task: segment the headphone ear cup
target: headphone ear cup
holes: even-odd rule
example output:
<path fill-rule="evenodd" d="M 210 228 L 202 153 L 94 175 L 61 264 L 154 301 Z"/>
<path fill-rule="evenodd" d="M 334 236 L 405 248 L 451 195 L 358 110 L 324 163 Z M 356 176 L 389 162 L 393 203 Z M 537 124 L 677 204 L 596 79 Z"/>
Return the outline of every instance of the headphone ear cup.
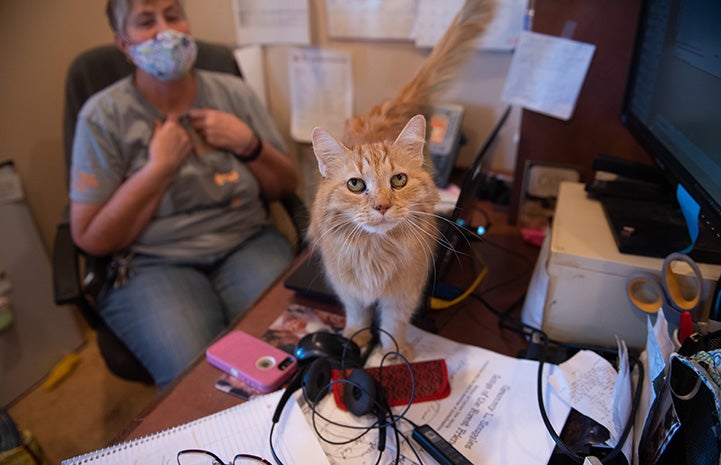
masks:
<path fill-rule="evenodd" d="M 320 357 L 312 362 L 304 372 L 302 384 L 307 399 L 312 404 L 320 400 L 326 394 L 329 389 L 329 384 L 331 380 L 331 367 L 330 363 L 326 357 Z"/>
<path fill-rule="evenodd" d="M 347 382 L 343 390 L 344 402 L 349 411 L 357 416 L 362 416 L 373 412 L 376 406 L 376 381 L 369 373 L 361 369 L 354 369 L 347 378 Z"/>

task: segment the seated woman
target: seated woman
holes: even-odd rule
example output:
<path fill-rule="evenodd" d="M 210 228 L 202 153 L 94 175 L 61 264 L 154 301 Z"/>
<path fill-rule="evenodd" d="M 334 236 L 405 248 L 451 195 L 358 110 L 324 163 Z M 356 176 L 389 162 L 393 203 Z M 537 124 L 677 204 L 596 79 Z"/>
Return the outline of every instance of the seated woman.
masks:
<path fill-rule="evenodd" d="M 268 222 L 264 202 L 276 200 L 297 188 L 297 171 L 270 116 L 247 85 L 238 77 L 192 69 L 197 52 L 182 5 L 176 0 L 108 0 L 107 13 L 118 47 L 136 66 L 135 73 L 91 97 L 80 113 L 74 140 L 71 174 L 71 231 L 76 244 L 91 255 L 112 255 L 112 279 L 98 297 L 98 308 L 103 319 L 143 363 L 161 388 L 177 376 L 232 319 L 244 312 L 293 259 L 290 243 Z"/>

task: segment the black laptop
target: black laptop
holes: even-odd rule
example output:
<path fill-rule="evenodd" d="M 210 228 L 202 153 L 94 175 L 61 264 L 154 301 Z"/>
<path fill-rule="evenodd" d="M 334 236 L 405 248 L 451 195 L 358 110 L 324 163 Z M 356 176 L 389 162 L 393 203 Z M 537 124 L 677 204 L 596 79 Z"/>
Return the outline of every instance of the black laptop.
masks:
<path fill-rule="evenodd" d="M 494 126 L 490 134 L 465 173 L 462 181 L 459 195 L 453 210 L 444 222 L 441 231 L 451 245 L 455 246 L 460 237 L 457 226 L 470 212 L 475 201 L 477 191 L 484 181 L 484 177 L 481 168 L 481 162 L 491 150 L 501 129 L 507 120 L 512 107 L 508 106 Z M 338 299 L 324 275 L 324 270 L 320 256 L 312 254 L 302 262 L 284 282 L 285 287 L 311 299 L 337 303 Z M 443 270 L 448 262 L 450 247 L 439 247 L 436 258 L 436 270 Z"/>

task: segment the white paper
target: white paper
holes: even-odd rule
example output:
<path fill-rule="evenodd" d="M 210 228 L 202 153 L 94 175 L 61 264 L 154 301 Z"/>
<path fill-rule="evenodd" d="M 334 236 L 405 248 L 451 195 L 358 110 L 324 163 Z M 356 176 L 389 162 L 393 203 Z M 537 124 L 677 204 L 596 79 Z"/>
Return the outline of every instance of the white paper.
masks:
<path fill-rule="evenodd" d="M 652 405 L 657 396 L 657 392 L 666 374 L 670 356 L 674 352 L 673 345 L 668 332 L 668 325 L 662 308 L 656 315 L 656 322 L 652 325 L 650 316 L 647 317 L 647 343 L 645 349 L 640 358 L 644 368 L 644 376 L 640 401 L 638 406 L 634 428 L 634 450 L 637 455 L 639 442 Z"/>
<path fill-rule="evenodd" d="M 444 358 L 447 364 L 451 389 L 449 397 L 436 401 L 413 404 L 405 415 L 418 425 L 428 424 L 474 464 L 495 463 L 534 465 L 546 465 L 555 445 L 545 427 L 539 413 L 536 392 L 538 362 L 509 357 L 483 349 L 458 343 L 423 331 L 411 326 L 408 330 L 408 337 L 415 348 L 417 361 Z M 331 464 L 371 465 L 376 463 L 378 452 L 376 448 L 378 430 L 373 430 L 348 446 L 333 445 L 320 440 Z M 373 416 L 358 418 L 338 408 L 331 396 L 327 396 L 315 410 L 323 416 L 345 425 L 370 425 L 376 420 Z M 559 432 L 571 409 L 546 385 L 544 404 L 554 428 Z M 331 425 L 316 415 L 316 425 L 323 436 L 335 441 L 357 436 L 362 431 L 346 429 L 336 425 Z M 389 429 L 385 455 L 381 463 L 389 463 L 397 447 L 393 433 Z M 418 463 L 407 442 L 401 440 L 400 446 L 403 463 Z M 424 463 L 435 463 L 433 459 L 411 440 Z M 380 362 L 380 355 L 377 350 L 368 361 L 367 366 L 377 366 Z M 399 425 L 402 432 L 410 438 L 412 427 L 402 420 Z M 312 414 L 306 403 L 300 404 L 310 420 Z M 543 371 L 546 375 L 555 369 L 554 365 L 546 364 Z M 404 407 L 398 406 L 393 409 L 396 414 L 402 413 Z"/>
<path fill-rule="evenodd" d="M 329 37 L 340 38 L 383 39 L 411 40 L 416 16 L 416 0 L 368 0 L 364 1 L 352 0 L 326 0 L 326 21 Z"/>
<path fill-rule="evenodd" d="M 278 0 L 234 0 L 233 5 L 237 41 L 238 45 L 257 44 L 291 44 L 306 45 L 310 43 L 309 22 L 309 13 L 308 0 L 296 0 L 292 1 Z"/>
<path fill-rule="evenodd" d="M 244 79 L 257 95 L 264 107 L 267 107 L 265 80 L 263 68 L 262 51 L 261 46 L 257 45 L 250 45 L 234 50 L 234 56 L 243 75 Z"/>
<path fill-rule="evenodd" d="M 237 453 L 245 453 L 258 455 L 272 462 L 269 439 L 272 416 L 283 392 L 279 390 L 274 393 L 255 398 L 245 403 L 144 438 L 119 444 L 113 447 L 63 461 L 63 465 L 82 464 L 87 465 L 95 463 L 106 465 L 142 464 L 176 464 L 176 455 L 182 449 L 202 449 L 211 451 L 230 464 Z M 326 457 L 308 425 L 296 401 L 291 398 L 273 432 L 273 444 L 276 452 L 284 463 L 289 465 L 328 464 Z"/>
<path fill-rule="evenodd" d="M 632 425 L 636 418 L 630 418 L 633 402 L 633 382 L 631 375 L 628 351 L 624 340 L 617 339 L 618 349 L 618 375 L 615 381 L 612 407 L 613 423 L 614 427 L 611 431 L 611 439 L 610 446 L 615 447 L 619 442 L 623 432 L 630 421 Z M 633 429 L 631 429 L 625 439 L 622 450 L 628 462 L 631 463 L 633 450 Z"/>
<path fill-rule="evenodd" d="M 653 382 L 661 376 L 666 376 L 668 369 L 667 369 L 671 355 L 675 350 L 674 344 L 669 335 L 668 323 L 662 307 L 657 314 L 655 324 L 651 328 L 650 318 L 647 318 L 648 326 L 647 350 L 649 357 L 649 379 Z M 655 389 L 656 394 L 658 389 Z"/>
<path fill-rule="evenodd" d="M 310 142 L 313 127 L 322 127 L 339 138 L 343 133 L 346 120 L 350 118 L 352 113 L 353 92 L 351 57 L 350 53 L 343 51 L 298 48 L 289 51 L 289 74 L 291 101 L 291 135 L 298 142 Z"/>
<path fill-rule="evenodd" d="M 16 202 L 24 199 L 24 195 L 19 176 L 11 163 L 0 166 L 0 204 Z"/>
<path fill-rule="evenodd" d="M 487 50 L 512 50 L 518 42 L 519 36 L 523 28 L 524 17 L 526 12 L 526 0 L 499 0 L 495 18 L 489 26 L 485 33 L 479 40 L 476 48 Z M 432 47 L 437 43 L 463 4 L 464 0 L 418 0 L 418 11 L 414 31 L 415 43 L 417 47 Z"/>
<path fill-rule="evenodd" d="M 582 350 L 566 361 L 559 365 L 560 373 L 551 377 L 549 381 L 559 394 L 570 403 L 572 407 L 606 427 L 611 432 L 614 428 L 611 409 L 613 400 L 613 392 L 617 374 L 615 368 L 605 359 L 593 351 L 587 350 Z"/>
<path fill-rule="evenodd" d="M 521 34 L 519 42 L 514 54 L 501 98 L 505 102 L 521 106 L 527 109 L 565 120 L 571 117 L 595 49 L 594 45 L 527 31 Z"/>
<path fill-rule="evenodd" d="M 588 350 L 579 351 L 567 361 L 559 365 L 559 374 L 550 376 L 549 381 L 563 399 L 567 400 L 574 409 L 604 426 L 610 433 L 609 447 L 616 447 L 628 421 L 632 407 L 632 393 L 633 387 L 627 349 L 624 341 L 618 341 L 619 359 L 619 372 L 608 361 L 595 352 Z M 622 450 L 630 464 L 633 451 L 633 431 L 631 431 L 625 441 Z"/>

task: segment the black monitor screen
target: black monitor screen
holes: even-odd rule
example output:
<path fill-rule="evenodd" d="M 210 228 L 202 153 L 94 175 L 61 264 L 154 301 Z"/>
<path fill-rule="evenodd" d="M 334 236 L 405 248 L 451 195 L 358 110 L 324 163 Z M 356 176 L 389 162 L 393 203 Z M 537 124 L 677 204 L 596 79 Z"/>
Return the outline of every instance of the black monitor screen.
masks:
<path fill-rule="evenodd" d="M 644 2 L 624 110 L 624 123 L 665 174 L 682 185 L 700 206 L 705 221 L 718 230 L 721 225 L 721 0 L 649 0 Z"/>

